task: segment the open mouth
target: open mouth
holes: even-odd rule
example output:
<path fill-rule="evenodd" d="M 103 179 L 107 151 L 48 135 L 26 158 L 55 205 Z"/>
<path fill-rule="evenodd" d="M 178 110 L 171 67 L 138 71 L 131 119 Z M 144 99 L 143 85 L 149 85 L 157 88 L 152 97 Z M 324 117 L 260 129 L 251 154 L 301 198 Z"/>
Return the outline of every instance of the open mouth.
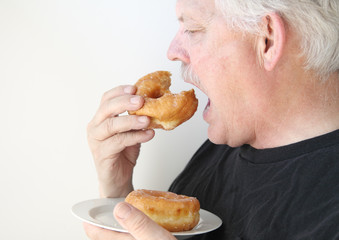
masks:
<path fill-rule="evenodd" d="M 203 116 L 205 120 L 206 119 L 210 106 L 210 100 L 209 98 L 205 108 L 203 112 Z"/>

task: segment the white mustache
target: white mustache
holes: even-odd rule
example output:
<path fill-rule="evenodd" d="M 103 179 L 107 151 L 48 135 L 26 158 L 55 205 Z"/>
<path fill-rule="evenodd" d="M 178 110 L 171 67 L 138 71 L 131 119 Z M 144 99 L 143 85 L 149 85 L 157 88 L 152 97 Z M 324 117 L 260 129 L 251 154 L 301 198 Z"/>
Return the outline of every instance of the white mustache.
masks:
<path fill-rule="evenodd" d="M 198 76 L 194 74 L 193 70 L 192 69 L 191 65 L 182 63 L 184 64 L 181 65 L 181 74 L 183 79 L 188 82 L 191 82 L 195 85 L 199 86 L 200 82 L 200 80 Z"/>

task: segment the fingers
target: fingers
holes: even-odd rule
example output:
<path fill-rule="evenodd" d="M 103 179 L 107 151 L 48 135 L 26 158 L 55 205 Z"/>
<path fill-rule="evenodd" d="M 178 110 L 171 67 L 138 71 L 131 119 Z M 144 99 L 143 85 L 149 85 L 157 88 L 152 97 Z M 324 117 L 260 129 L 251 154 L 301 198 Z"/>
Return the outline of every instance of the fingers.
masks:
<path fill-rule="evenodd" d="M 104 120 L 101 124 L 94 126 L 89 127 L 88 132 L 91 138 L 102 141 L 118 133 L 126 132 L 132 130 L 138 130 L 147 128 L 150 122 L 150 120 L 147 116 L 143 116 L 129 115 L 127 116 L 114 117 L 110 117 Z"/>
<path fill-rule="evenodd" d="M 109 99 L 119 96 L 127 94 L 130 95 L 135 93 L 136 91 L 136 87 L 132 85 L 123 85 L 116 87 L 104 93 L 101 100 L 101 103 L 104 102 Z"/>
<path fill-rule="evenodd" d="M 92 240 L 136 240 L 130 234 L 126 233 L 117 232 L 101 228 L 87 223 L 83 223 L 83 225 L 86 235 Z"/>
<path fill-rule="evenodd" d="M 129 204 L 124 202 L 120 202 L 122 203 L 117 204 L 114 210 L 114 215 L 117 220 L 135 239 L 140 240 L 173 240 L 176 238 L 172 234 L 160 226 L 140 211 Z"/>
<path fill-rule="evenodd" d="M 88 133 L 88 138 L 91 139 L 102 141 L 118 133 L 127 132 L 133 130 L 138 130 L 145 129 L 149 125 L 150 121 L 149 117 L 132 115 L 122 116 L 117 117 L 118 115 L 127 111 L 140 109 L 144 103 L 144 99 L 140 96 L 130 95 L 136 91 L 136 89 L 134 86 L 126 85 L 114 88 L 104 94 L 102 98 L 101 103 L 97 112 L 92 120 L 88 125 L 87 131 Z"/>
<path fill-rule="evenodd" d="M 118 86 L 105 93 L 102 98 L 101 103 L 97 112 L 92 120 L 88 125 L 87 130 L 88 143 L 93 156 L 100 184 L 100 192 L 101 196 L 112 197 L 121 197 L 131 190 L 132 186 L 131 179 L 133 171 L 140 149 L 140 144 L 151 140 L 154 136 L 154 130 L 145 130 L 150 122 L 150 118 L 145 116 L 125 115 L 118 115 L 129 110 L 136 110 L 142 107 L 144 100 L 142 97 L 133 95 L 136 91 L 135 86 Z"/>
<path fill-rule="evenodd" d="M 134 95 L 123 95 L 112 98 L 106 100 L 106 101 L 102 102 L 93 120 L 94 124 L 98 124 L 100 123 L 107 118 L 110 117 L 118 115 L 127 111 L 130 111 L 137 110 L 143 106 L 144 100 L 142 97 Z"/>
<path fill-rule="evenodd" d="M 101 143 L 101 149 L 100 153 L 102 156 L 106 156 L 120 152 L 127 147 L 136 145 L 137 144 L 146 142 L 150 140 L 154 137 L 154 130 L 141 130 L 139 131 L 132 131 L 116 134 L 107 139 Z M 95 156 L 100 159 L 102 157 L 100 156 Z"/>
<path fill-rule="evenodd" d="M 99 109 L 98 110 L 92 121 L 97 124 L 107 117 L 109 115 L 117 115 L 126 111 L 126 109 L 121 109 L 121 107 L 125 106 L 130 102 L 132 110 L 134 110 L 133 106 L 137 108 L 143 104 L 143 100 L 141 97 L 132 95 L 136 92 L 136 87 L 132 85 L 121 85 L 110 90 L 104 93 L 101 100 Z M 119 105 L 122 104 L 119 109 L 117 105 Z"/>

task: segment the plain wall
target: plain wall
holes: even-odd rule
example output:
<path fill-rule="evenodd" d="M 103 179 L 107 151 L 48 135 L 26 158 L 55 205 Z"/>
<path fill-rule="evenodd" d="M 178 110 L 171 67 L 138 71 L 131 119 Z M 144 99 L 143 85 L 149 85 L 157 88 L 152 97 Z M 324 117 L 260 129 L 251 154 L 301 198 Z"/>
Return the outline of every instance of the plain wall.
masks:
<path fill-rule="evenodd" d="M 0 0 L 0 181 L 0 239 L 32 239 L 37 240 L 86 239 L 80 220 L 71 215 L 70 207 L 77 202 L 98 197 L 96 174 L 86 138 L 86 127 L 98 107 L 102 94 L 113 87 L 122 84 L 134 84 L 137 79 L 150 72 L 158 70 L 170 70 L 173 75 L 172 91 L 176 92 L 193 88 L 188 84 L 183 82 L 180 76 L 180 62 L 170 62 L 166 56 L 167 49 L 178 28 L 175 12 L 175 0 L 126 0 L 122 1 L 104 0 Z M 198 110 L 191 120 L 171 131 L 156 130 L 155 138 L 142 146 L 134 177 L 135 188 L 143 188 L 165 190 L 201 144 L 207 137 L 207 126 L 202 119 L 202 111 L 207 100 L 199 90 L 195 89 L 200 102 Z"/>

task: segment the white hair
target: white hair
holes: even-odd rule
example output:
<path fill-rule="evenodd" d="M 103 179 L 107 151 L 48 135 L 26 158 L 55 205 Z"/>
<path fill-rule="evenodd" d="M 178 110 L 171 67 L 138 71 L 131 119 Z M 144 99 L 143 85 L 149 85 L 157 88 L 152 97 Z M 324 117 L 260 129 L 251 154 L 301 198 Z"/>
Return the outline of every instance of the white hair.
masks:
<path fill-rule="evenodd" d="M 200 80 L 198 76 L 194 73 L 190 64 L 182 63 L 181 68 L 181 72 L 182 78 L 186 81 L 192 82 L 193 84 L 198 85 L 200 84 Z"/>
<path fill-rule="evenodd" d="M 300 47 L 306 59 L 305 66 L 307 70 L 311 69 L 316 71 L 322 79 L 326 79 L 330 74 L 335 72 L 339 73 L 339 0 L 215 0 L 216 7 L 224 16 L 227 24 L 234 28 L 248 32 L 261 35 L 260 28 L 260 24 L 263 18 L 268 14 L 273 12 L 277 13 L 286 21 L 289 26 L 299 32 L 301 38 Z"/>

